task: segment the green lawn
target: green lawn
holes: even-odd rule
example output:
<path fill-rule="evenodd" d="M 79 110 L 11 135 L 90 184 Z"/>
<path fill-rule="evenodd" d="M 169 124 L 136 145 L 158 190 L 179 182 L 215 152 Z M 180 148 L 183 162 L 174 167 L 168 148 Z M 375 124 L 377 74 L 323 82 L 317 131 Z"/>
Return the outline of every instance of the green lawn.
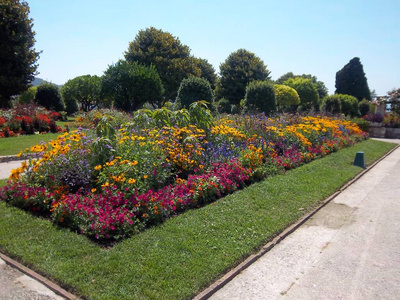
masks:
<path fill-rule="evenodd" d="M 28 147 L 31 147 L 41 142 L 42 141 L 47 142 L 51 140 L 56 139 L 60 133 L 47 133 L 45 134 L 23 135 L 17 137 L 1 138 L 0 141 L 0 156 L 9 155 L 15 155 L 24 150 Z"/>
<path fill-rule="evenodd" d="M 377 141 L 369 140 L 362 143 L 278 176 L 273 177 L 223 198 L 212 204 L 196 210 L 189 211 L 121 242 L 111 248 L 104 249 L 82 236 L 52 225 L 49 221 L 36 217 L 0 202 L 0 247 L 1 251 L 54 280 L 76 294 L 91 299 L 188 299 L 206 287 L 225 272 L 235 266 L 309 211 L 363 170 L 352 165 L 356 151 L 364 151 L 367 165 L 371 164 L 396 145 Z"/>

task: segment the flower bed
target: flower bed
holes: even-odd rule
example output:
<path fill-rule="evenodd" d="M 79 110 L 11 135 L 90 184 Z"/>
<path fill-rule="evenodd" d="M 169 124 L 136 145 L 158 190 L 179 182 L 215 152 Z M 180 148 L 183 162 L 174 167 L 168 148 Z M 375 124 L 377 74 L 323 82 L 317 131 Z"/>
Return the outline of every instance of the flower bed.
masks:
<path fill-rule="evenodd" d="M 22 105 L 18 105 L 15 109 L 5 110 L 0 110 L 0 138 L 11 137 L 17 136 L 21 134 L 35 134 L 35 132 L 41 133 L 54 132 L 52 133 L 62 132 L 62 129 L 54 122 L 62 119 L 62 115 L 57 112 L 48 111 L 45 109 L 32 104 L 24 104 Z"/>
<path fill-rule="evenodd" d="M 117 130 L 104 121 L 99 122 L 95 131 L 80 130 L 62 135 L 57 140 L 35 146 L 27 150 L 36 154 L 28 163 L 13 171 L 8 184 L 0 192 L 0 198 L 4 201 L 42 216 L 50 217 L 55 223 L 97 239 L 121 239 L 188 209 L 203 205 L 274 173 L 290 169 L 365 139 L 366 135 L 354 124 L 345 120 L 322 117 L 307 117 L 285 115 L 274 119 L 263 116 L 232 116 L 216 121 L 208 127 L 200 128 L 194 125 L 176 126 L 156 126 L 150 122 L 145 126 L 133 122 L 125 124 Z"/>

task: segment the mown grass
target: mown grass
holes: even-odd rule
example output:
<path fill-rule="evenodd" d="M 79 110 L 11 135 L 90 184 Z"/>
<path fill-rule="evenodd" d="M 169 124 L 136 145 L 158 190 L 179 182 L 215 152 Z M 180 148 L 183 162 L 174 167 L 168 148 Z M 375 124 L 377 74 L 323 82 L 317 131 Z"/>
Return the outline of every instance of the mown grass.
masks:
<path fill-rule="evenodd" d="M 337 190 L 363 169 L 352 165 L 356 151 L 364 151 L 367 165 L 370 165 L 396 145 L 377 141 L 369 140 L 362 143 L 278 176 L 273 177 L 223 198 L 213 204 L 191 211 L 170 219 L 160 226 L 152 228 L 123 241 L 109 249 L 102 248 L 84 237 L 53 225 L 47 220 L 38 218 L 0 202 L 0 250 L 17 259 L 37 271 L 56 281 L 76 294 L 91 299 L 188 299 L 206 287 L 225 272 L 236 265 L 299 218 Z"/>
<path fill-rule="evenodd" d="M 47 142 L 51 140 L 56 139 L 60 133 L 45 133 L 47 134 L 24 135 L 19 136 L 15 137 L 4 138 L 0 139 L 0 156 L 9 155 L 15 155 L 29 147 L 31 147 L 41 142 L 42 141 Z"/>

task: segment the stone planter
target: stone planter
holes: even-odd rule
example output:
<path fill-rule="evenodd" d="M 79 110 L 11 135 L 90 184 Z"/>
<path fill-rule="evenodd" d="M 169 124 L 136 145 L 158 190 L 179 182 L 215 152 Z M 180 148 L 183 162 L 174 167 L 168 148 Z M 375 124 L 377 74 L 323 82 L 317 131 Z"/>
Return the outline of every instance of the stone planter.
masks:
<path fill-rule="evenodd" d="M 400 137 L 400 128 L 385 128 L 386 130 L 385 134 L 385 138 L 390 138 L 399 139 Z"/>
<path fill-rule="evenodd" d="M 369 129 L 369 136 L 372 137 L 379 138 L 383 138 L 385 137 L 386 129 L 385 127 L 379 126 L 373 126 L 372 123 Z"/>
<path fill-rule="evenodd" d="M 388 128 L 380 126 L 373 126 L 371 123 L 371 126 L 369 130 L 369 133 L 370 137 L 381 138 L 387 138 L 400 139 L 400 128 Z"/>

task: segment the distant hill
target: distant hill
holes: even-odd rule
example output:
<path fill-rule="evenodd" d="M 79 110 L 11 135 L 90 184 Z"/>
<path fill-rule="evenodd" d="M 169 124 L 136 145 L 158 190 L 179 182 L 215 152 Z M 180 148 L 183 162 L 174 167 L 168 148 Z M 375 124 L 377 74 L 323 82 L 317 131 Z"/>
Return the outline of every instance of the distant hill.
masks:
<path fill-rule="evenodd" d="M 32 86 L 38 86 L 40 83 L 45 82 L 46 82 L 46 80 L 36 77 L 35 77 L 34 81 L 31 82 Z M 61 85 L 59 85 L 55 84 L 59 87 L 63 86 Z"/>

